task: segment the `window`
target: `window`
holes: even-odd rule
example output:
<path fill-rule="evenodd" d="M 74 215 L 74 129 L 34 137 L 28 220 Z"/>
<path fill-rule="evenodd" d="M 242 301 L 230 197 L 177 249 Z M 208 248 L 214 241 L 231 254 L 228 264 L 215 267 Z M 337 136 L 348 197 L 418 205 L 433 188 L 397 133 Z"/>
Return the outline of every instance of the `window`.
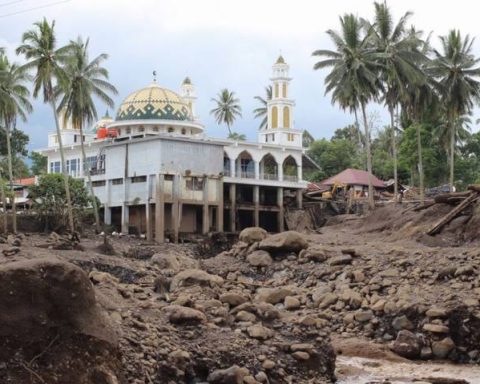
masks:
<path fill-rule="evenodd" d="M 277 98 L 279 97 L 279 84 L 277 83 L 275 83 L 274 90 L 274 97 Z"/>
<path fill-rule="evenodd" d="M 50 173 L 60 173 L 61 169 L 60 161 L 50 162 Z"/>
<path fill-rule="evenodd" d="M 99 180 L 97 181 L 92 181 L 92 187 L 101 187 L 106 185 L 106 181 L 104 180 Z"/>
<path fill-rule="evenodd" d="M 96 169 L 97 167 L 97 156 L 88 156 L 90 157 L 86 157 L 86 160 L 84 166 L 84 171 Z"/>
<path fill-rule="evenodd" d="M 141 133 L 145 131 L 145 128 L 142 126 L 141 125 L 138 129 L 138 132 Z"/>
<path fill-rule="evenodd" d="M 288 141 L 293 142 L 294 140 L 294 134 L 290 134 L 289 132 L 288 137 Z"/>
<path fill-rule="evenodd" d="M 156 126 L 152 128 L 152 131 L 155 132 L 159 132 L 159 127 Z"/>
<path fill-rule="evenodd" d="M 182 128 L 181 133 L 183 135 L 187 134 L 186 133 L 186 129 L 184 128 Z"/>
<path fill-rule="evenodd" d="M 167 173 L 164 177 L 164 180 L 167 181 L 173 181 L 174 177 L 174 175 L 168 174 Z"/>
<path fill-rule="evenodd" d="M 58 141 L 58 137 L 56 134 L 54 137 L 54 143 L 56 143 L 57 145 Z"/>
<path fill-rule="evenodd" d="M 74 143 L 78 143 L 77 142 L 78 135 L 74 135 Z"/>
<path fill-rule="evenodd" d="M 128 126 L 125 130 L 126 134 L 131 134 L 131 128 L 129 127 Z"/>
<path fill-rule="evenodd" d="M 283 88 L 282 86 L 283 90 L 282 88 L 283 92 L 283 97 L 286 98 L 287 96 L 287 83 L 283 83 Z"/>
<path fill-rule="evenodd" d="M 112 185 L 122 185 L 123 183 L 123 178 L 119 178 L 115 179 L 112 179 Z"/>
<path fill-rule="evenodd" d="M 186 179 L 186 188 L 187 190 L 196 191 L 203 191 L 203 185 L 204 181 L 203 178 L 196 177 L 192 177 L 188 179 Z"/>
<path fill-rule="evenodd" d="M 67 173 L 71 176 L 75 177 L 79 175 L 80 167 L 80 159 L 68 159 L 70 160 L 66 160 L 66 165 Z"/>
<path fill-rule="evenodd" d="M 145 176 L 133 176 L 135 177 L 131 177 L 131 183 L 137 183 L 146 182 L 146 178 L 148 177 Z"/>
<path fill-rule="evenodd" d="M 168 129 L 168 133 L 173 133 L 174 132 L 174 128 L 173 127 L 169 127 Z"/>
<path fill-rule="evenodd" d="M 290 128 L 290 111 L 289 107 L 285 106 L 283 109 L 283 127 L 288 128 Z"/>
<path fill-rule="evenodd" d="M 271 112 L 271 128 L 277 128 L 278 126 L 278 108 L 275 106 L 273 106 Z"/>

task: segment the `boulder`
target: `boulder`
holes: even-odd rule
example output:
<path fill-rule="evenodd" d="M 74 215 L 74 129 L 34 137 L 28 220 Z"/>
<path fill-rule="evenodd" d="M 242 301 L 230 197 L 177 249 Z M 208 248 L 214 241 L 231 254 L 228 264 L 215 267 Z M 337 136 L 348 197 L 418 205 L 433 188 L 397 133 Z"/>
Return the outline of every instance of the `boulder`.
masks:
<path fill-rule="evenodd" d="M 449 328 L 446 326 L 440 324 L 436 324 L 428 323 L 423 325 L 423 330 L 427 331 L 432 333 L 445 334 L 449 333 Z"/>
<path fill-rule="evenodd" d="M 419 357 L 423 346 L 421 341 L 416 335 L 411 332 L 407 330 L 401 330 L 397 335 L 396 339 L 391 346 L 391 350 L 397 354 L 405 358 L 414 359 Z"/>
<path fill-rule="evenodd" d="M 290 296 L 286 296 L 284 302 L 285 309 L 290 310 L 294 310 L 300 308 L 301 303 L 300 302 L 296 297 Z"/>
<path fill-rule="evenodd" d="M 396 317 L 392 320 L 392 325 L 395 330 L 400 330 L 404 329 L 411 330 L 415 327 L 414 326 L 410 320 L 404 315 Z"/>
<path fill-rule="evenodd" d="M 455 344 L 451 338 L 447 337 L 439 341 L 436 341 L 432 342 L 432 351 L 433 355 L 437 358 L 442 359 L 446 358 L 451 351 L 455 348 Z"/>
<path fill-rule="evenodd" d="M 222 277 L 215 275 L 210 274 L 202 270 L 198 269 L 189 269 L 181 272 L 174 276 L 171 282 L 170 290 L 174 291 L 178 288 L 184 286 L 198 285 L 203 286 L 221 286 L 224 281 Z"/>
<path fill-rule="evenodd" d="M 192 325 L 201 323 L 206 321 L 206 317 L 201 311 L 191 308 L 178 305 L 169 305 L 163 309 L 168 313 L 168 319 L 171 323 L 175 324 L 184 325 Z"/>
<path fill-rule="evenodd" d="M 187 256 L 179 254 L 168 253 L 166 254 L 160 253 L 156 253 L 151 257 L 151 262 L 156 265 L 163 269 L 170 269 L 176 272 L 187 269 L 193 269 L 198 268 L 198 261 Z"/>
<path fill-rule="evenodd" d="M 94 270 L 89 273 L 89 279 L 95 284 L 100 284 L 104 283 L 111 284 L 115 284 L 119 283 L 119 279 L 112 275 L 106 272 L 102 272 Z"/>
<path fill-rule="evenodd" d="M 221 369 L 215 370 L 211 373 L 209 375 L 207 379 L 208 383 L 217 384 L 244 384 L 244 378 L 249 375 L 248 369 L 239 367 L 238 365 L 234 365 L 226 369 Z"/>
<path fill-rule="evenodd" d="M 18 339 L 22 342 L 39 340 L 53 330 L 58 329 L 68 329 L 68 331 L 95 337 L 116 344 L 116 336 L 109 321 L 97 304 L 93 287 L 86 273 L 76 265 L 50 257 L 8 263 L 0 266 L 0 338 Z"/>
<path fill-rule="evenodd" d="M 314 248 L 310 247 L 306 249 L 301 250 L 299 254 L 299 260 L 308 261 L 321 262 L 325 261 L 328 257 L 328 255 L 325 249 L 321 248 Z"/>
<path fill-rule="evenodd" d="M 267 231 L 262 228 L 258 227 L 249 227 L 242 230 L 239 235 L 239 240 L 248 244 L 251 244 L 255 242 L 259 242 L 263 240 L 267 237 Z"/>
<path fill-rule="evenodd" d="M 286 231 L 284 232 L 278 233 L 268 237 L 261 241 L 259 245 L 259 249 L 268 251 L 273 253 L 292 252 L 298 252 L 308 247 L 308 243 L 304 236 L 298 232 L 294 231 Z"/>
<path fill-rule="evenodd" d="M 287 296 L 291 296 L 294 292 L 291 288 L 287 287 L 276 287 L 274 288 L 263 288 L 259 289 L 257 294 L 255 298 L 256 301 L 269 303 L 272 304 L 276 304 L 283 301 Z"/>
<path fill-rule="evenodd" d="M 343 255 L 335 256 L 333 257 L 328 260 L 329 265 L 333 266 L 340 265 L 346 265 L 351 263 L 352 261 L 352 256 L 351 256 L 347 254 L 341 254 Z"/>
<path fill-rule="evenodd" d="M 273 262 L 272 258 L 268 252 L 263 250 L 256 250 L 247 256 L 247 260 L 250 265 L 252 266 L 259 267 L 263 267 L 270 266 Z"/>
<path fill-rule="evenodd" d="M 426 311 L 426 316 L 427 316 L 431 318 L 442 318 L 446 317 L 448 313 L 446 309 L 438 307 L 432 307 Z"/>
<path fill-rule="evenodd" d="M 238 306 L 231 310 L 231 314 L 234 315 L 243 311 L 255 314 L 257 316 L 263 320 L 272 320 L 280 318 L 280 311 L 271 304 L 264 302 L 256 303 L 252 303 L 248 302 Z"/>
<path fill-rule="evenodd" d="M 367 310 L 363 311 L 359 311 L 354 314 L 354 317 L 356 321 L 364 323 L 362 322 L 365 322 L 370 321 L 374 316 L 372 311 L 370 310 Z"/>
<path fill-rule="evenodd" d="M 247 332 L 250 337 L 253 338 L 262 340 L 266 340 L 272 337 L 273 337 L 274 333 L 272 330 L 259 324 L 255 324 L 247 328 Z"/>
<path fill-rule="evenodd" d="M 222 294 L 219 298 L 222 303 L 228 303 L 231 307 L 237 306 L 244 303 L 248 300 L 245 296 L 239 293 L 233 292 L 227 292 L 223 294 Z"/>

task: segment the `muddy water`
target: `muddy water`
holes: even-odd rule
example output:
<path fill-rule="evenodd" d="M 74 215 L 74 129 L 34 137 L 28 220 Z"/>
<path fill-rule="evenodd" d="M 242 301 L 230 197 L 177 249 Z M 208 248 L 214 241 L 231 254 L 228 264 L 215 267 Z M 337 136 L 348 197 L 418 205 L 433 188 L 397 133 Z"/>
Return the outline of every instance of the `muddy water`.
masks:
<path fill-rule="evenodd" d="M 462 379 L 471 384 L 480 384 L 480 366 L 468 365 L 458 365 L 434 363 L 395 362 L 384 360 L 358 357 L 338 356 L 336 360 L 338 384 L 365 384 L 373 381 L 381 383 L 387 381 L 392 384 L 431 383 L 427 378 L 448 379 Z"/>

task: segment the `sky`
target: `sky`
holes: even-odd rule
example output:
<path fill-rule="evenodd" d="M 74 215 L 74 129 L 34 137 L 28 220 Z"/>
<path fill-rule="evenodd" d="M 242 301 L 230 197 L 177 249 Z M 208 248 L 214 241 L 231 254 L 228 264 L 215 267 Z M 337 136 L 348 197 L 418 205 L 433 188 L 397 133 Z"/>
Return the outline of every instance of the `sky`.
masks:
<path fill-rule="evenodd" d="M 120 92 L 114 98 L 117 107 L 128 94 L 151 83 L 153 70 L 157 71 L 157 80 L 160 85 L 178 92 L 183 79 L 188 75 L 195 85 L 198 98 L 196 109 L 208 135 L 215 137 L 226 137 L 226 127 L 218 125 L 209 113 L 214 106 L 211 100 L 223 87 L 233 91 L 239 97 L 244 116 L 235 122 L 233 130 L 247 135 L 249 140 L 255 140 L 259 122 L 253 116 L 252 110 L 258 106 L 254 96 L 264 96 L 264 87 L 268 85 L 273 64 L 280 52 L 290 66 L 291 83 L 290 96 L 296 100 L 294 123 L 296 128 L 308 130 L 315 138 L 330 138 L 335 130 L 351 123 L 354 118 L 331 103 L 329 95 L 325 95 L 324 78 L 329 70 L 313 71 L 315 60 L 310 54 L 317 49 L 331 49 L 332 45 L 326 33 L 327 29 L 339 29 L 338 17 L 346 12 L 371 19 L 373 15 L 373 0 L 341 0 L 331 1 L 309 0 L 99 0 L 0 0 L 0 47 L 5 47 L 12 61 L 22 62 L 22 58 L 14 55 L 15 48 L 20 44 L 22 33 L 31 28 L 33 23 L 44 17 L 55 21 L 59 45 L 79 36 L 90 39 L 91 59 L 102 52 L 110 55 L 105 64 L 110 74 L 110 80 Z M 473 1 L 456 0 L 453 7 L 451 1 L 390 0 L 389 4 L 396 20 L 407 11 L 414 12 L 411 23 L 425 32 L 432 32 L 432 43 L 437 44 L 439 35 L 445 35 L 452 27 L 474 36 L 478 30 L 478 16 Z M 25 123 L 20 121 L 17 126 L 30 135 L 30 149 L 46 147 L 48 133 L 54 130 L 52 111 L 40 101 L 33 101 L 34 111 Z M 388 117 L 381 105 L 370 105 L 368 110 L 379 115 L 378 125 L 387 124 Z M 106 107 L 99 102 L 96 107 L 102 116 Z M 474 46 L 475 54 L 480 55 L 480 40 Z"/>

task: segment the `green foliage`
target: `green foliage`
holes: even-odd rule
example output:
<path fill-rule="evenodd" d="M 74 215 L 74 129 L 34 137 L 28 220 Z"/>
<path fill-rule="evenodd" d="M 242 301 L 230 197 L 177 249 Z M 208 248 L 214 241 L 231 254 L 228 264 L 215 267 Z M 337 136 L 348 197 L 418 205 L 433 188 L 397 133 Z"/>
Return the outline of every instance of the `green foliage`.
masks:
<path fill-rule="evenodd" d="M 27 156 L 28 154 L 27 146 L 29 142 L 29 136 L 22 131 L 18 129 L 14 128 L 11 132 L 11 136 L 12 154 L 16 156 Z M 7 137 L 5 129 L 0 129 L 0 155 L 7 156 Z"/>
<path fill-rule="evenodd" d="M 33 207 L 48 228 L 55 229 L 62 228 L 66 226 L 68 215 L 66 204 L 65 183 L 64 185 L 63 175 L 59 174 L 45 174 L 40 177 L 38 184 L 29 188 L 29 196 L 34 202 Z M 86 213 L 86 208 L 90 206 L 91 200 L 82 180 L 76 179 L 69 177 L 68 181 L 71 195 L 71 199 L 76 226 L 78 226 Z"/>
<path fill-rule="evenodd" d="M 15 179 L 28 177 L 30 174 L 29 168 L 23 159 L 19 157 L 12 157 L 12 168 L 13 178 Z M 9 158 L 5 157 L 0 160 L 0 176 L 3 178 L 8 179 L 8 159 Z"/>
<path fill-rule="evenodd" d="M 236 118 L 242 116 L 241 112 L 241 108 L 239 104 L 240 100 L 235 97 L 235 92 L 232 92 L 225 88 L 220 91 L 216 98 L 212 98 L 216 105 L 216 107 L 209 112 L 215 117 L 218 124 L 226 123 L 229 134 L 232 134 L 231 128 Z"/>
<path fill-rule="evenodd" d="M 47 173 L 48 168 L 48 157 L 41 154 L 37 152 L 31 152 L 30 156 L 29 157 L 31 161 L 31 165 L 30 169 L 32 175 L 41 175 Z"/>
<path fill-rule="evenodd" d="M 229 139 L 237 141 L 246 141 L 246 135 L 244 134 L 240 134 L 236 132 L 232 132 L 226 137 Z"/>
<path fill-rule="evenodd" d="M 266 128 L 267 128 L 268 118 L 268 109 L 267 107 L 268 101 L 272 99 L 272 86 L 270 85 L 266 87 L 265 88 L 265 98 L 264 98 L 260 96 L 255 96 L 254 99 L 258 101 L 260 105 L 260 106 L 253 110 L 254 116 L 254 118 L 261 118 L 262 120 L 259 126 L 259 130 Z"/>

